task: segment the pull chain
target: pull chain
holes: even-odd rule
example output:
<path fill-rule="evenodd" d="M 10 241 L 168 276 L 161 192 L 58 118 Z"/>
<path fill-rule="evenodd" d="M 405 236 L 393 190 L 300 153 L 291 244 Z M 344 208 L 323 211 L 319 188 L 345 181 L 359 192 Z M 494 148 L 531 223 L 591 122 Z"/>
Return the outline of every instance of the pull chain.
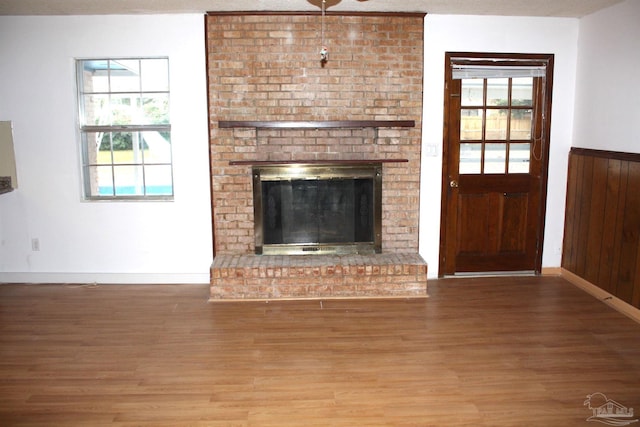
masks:
<path fill-rule="evenodd" d="M 328 60 L 328 50 L 325 44 L 325 14 L 326 0 L 322 0 L 322 4 L 321 27 L 321 48 L 320 53 L 321 63 L 322 67 Z"/>

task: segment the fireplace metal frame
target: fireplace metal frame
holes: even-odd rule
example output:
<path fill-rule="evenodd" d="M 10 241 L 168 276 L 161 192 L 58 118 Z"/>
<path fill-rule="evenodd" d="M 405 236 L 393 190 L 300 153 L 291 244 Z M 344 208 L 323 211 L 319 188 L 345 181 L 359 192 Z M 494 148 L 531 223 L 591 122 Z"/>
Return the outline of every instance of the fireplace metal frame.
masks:
<path fill-rule="evenodd" d="M 252 166 L 254 205 L 254 219 L 255 253 L 267 255 L 299 255 L 322 254 L 365 254 L 382 253 L 382 162 L 358 162 L 353 164 L 342 164 L 293 163 Z M 370 242 L 340 243 L 268 244 L 264 244 L 262 193 L 262 181 L 318 180 L 345 179 L 364 179 L 371 178 L 373 182 L 373 202 L 374 210 L 373 215 L 374 241 Z"/>

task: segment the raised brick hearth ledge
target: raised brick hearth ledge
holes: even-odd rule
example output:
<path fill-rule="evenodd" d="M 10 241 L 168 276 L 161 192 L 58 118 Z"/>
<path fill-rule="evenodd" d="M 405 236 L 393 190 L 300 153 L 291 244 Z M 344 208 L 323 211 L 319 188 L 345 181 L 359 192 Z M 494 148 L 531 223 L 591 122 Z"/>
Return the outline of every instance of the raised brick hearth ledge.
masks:
<path fill-rule="evenodd" d="M 211 286 L 210 301 L 243 300 L 358 298 L 406 298 L 427 297 L 427 264 L 419 254 L 405 253 L 391 253 L 368 255 L 316 255 L 286 256 L 251 255 L 217 255 L 211 267 Z"/>

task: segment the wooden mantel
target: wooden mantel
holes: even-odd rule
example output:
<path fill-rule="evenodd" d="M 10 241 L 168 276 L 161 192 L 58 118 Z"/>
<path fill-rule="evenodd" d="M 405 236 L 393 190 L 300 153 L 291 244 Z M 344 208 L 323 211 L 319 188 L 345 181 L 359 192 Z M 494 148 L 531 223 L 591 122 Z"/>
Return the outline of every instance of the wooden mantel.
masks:
<path fill-rule="evenodd" d="M 311 129 L 366 128 L 380 128 L 385 127 L 389 128 L 393 127 L 408 128 L 415 127 L 415 120 L 353 120 L 331 121 L 228 121 L 224 120 L 218 122 L 219 128 L 246 128 L 269 129 Z"/>
<path fill-rule="evenodd" d="M 271 161 L 253 160 L 247 160 L 229 161 L 229 165 L 234 166 L 277 166 L 306 164 L 311 165 L 327 166 L 340 165 L 349 166 L 368 165 L 378 163 L 407 163 L 409 159 L 373 159 L 369 160 L 275 160 Z"/>

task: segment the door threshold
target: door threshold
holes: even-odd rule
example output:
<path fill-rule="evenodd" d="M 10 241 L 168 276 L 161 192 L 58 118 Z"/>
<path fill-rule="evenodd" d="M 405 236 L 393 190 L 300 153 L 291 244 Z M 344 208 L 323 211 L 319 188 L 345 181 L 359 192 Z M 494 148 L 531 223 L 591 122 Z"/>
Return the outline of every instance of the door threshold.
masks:
<path fill-rule="evenodd" d="M 508 277 L 535 276 L 537 272 L 533 271 L 494 271 L 492 272 L 458 272 L 451 275 L 445 275 L 444 278 L 463 278 L 486 277 Z"/>

